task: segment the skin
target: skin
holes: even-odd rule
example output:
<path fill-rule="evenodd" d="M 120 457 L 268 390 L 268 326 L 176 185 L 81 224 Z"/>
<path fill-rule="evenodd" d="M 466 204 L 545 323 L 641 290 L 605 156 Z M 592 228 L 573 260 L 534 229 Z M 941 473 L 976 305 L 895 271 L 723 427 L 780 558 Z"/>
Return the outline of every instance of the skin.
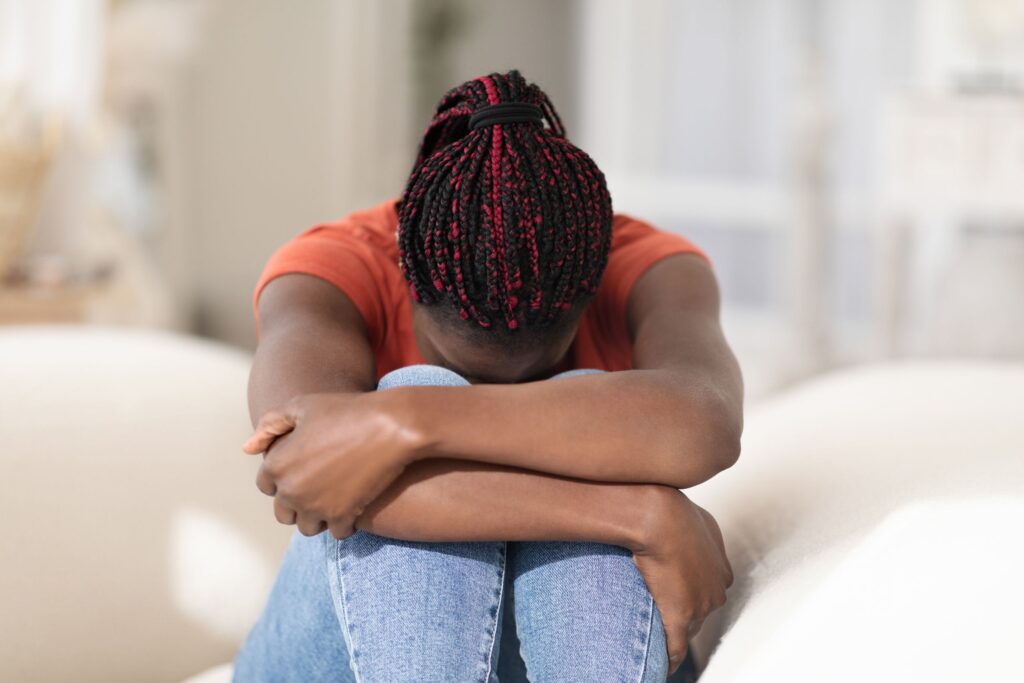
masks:
<path fill-rule="evenodd" d="M 672 671 L 681 663 L 688 643 L 710 612 L 723 604 L 732 574 L 716 520 L 679 491 L 708 479 L 737 461 L 742 427 L 742 379 L 719 325 L 719 291 L 711 268 L 696 254 L 674 254 L 658 261 L 636 281 L 627 303 L 627 324 L 633 344 L 633 370 L 541 381 L 555 373 L 576 332 L 575 322 L 559 334 L 510 350 L 474 339 L 425 307 L 413 303 L 414 336 L 424 360 L 462 373 L 472 387 L 399 387 L 377 392 L 374 356 L 363 320 L 351 300 L 335 286 L 310 275 L 290 274 L 273 279 L 259 298 L 261 335 L 250 378 L 249 405 L 255 431 L 242 448 L 247 454 L 265 454 L 257 476 L 257 488 L 274 499 L 274 517 L 310 536 L 327 529 L 339 540 L 359 529 L 394 538 L 417 541 L 576 540 L 610 543 L 630 549 L 662 615 Z"/>

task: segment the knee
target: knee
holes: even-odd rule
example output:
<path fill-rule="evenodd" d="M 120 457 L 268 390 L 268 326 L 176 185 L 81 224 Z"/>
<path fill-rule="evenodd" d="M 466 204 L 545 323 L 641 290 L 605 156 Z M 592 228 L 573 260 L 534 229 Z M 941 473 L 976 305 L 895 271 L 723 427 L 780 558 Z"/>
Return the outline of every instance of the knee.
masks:
<path fill-rule="evenodd" d="M 656 605 L 629 551 L 619 546 L 586 542 L 517 543 L 512 568 L 515 576 L 514 603 L 522 653 L 528 668 L 540 680 L 606 680 L 665 681 L 668 665 L 664 631 Z M 578 655 L 568 660 L 564 655 L 568 650 Z"/>
<path fill-rule="evenodd" d="M 594 368 L 578 368 L 565 371 L 552 376 L 548 379 L 558 379 L 568 377 L 590 374 L 597 374 L 606 372 L 606 370 Z"/>
<path fill-rule="evenodd" d="M 454 371 L 437 365 L 427 364 L 414 364 L 393 370 L 382 376 L 378 383 L 377 390 L 400 386 L 468 386 L 470 382 Z"/>

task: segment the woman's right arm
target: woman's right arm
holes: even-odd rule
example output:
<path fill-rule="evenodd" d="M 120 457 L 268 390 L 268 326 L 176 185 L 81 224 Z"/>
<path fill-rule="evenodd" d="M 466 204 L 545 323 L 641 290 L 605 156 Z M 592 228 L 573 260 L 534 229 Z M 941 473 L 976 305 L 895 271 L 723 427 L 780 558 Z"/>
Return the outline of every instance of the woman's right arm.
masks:
<path fill-rule="evenodd" d="M 670 656 L 685 648 L 685 630 L 721 603 L 731 575 L 715 520 L 676 489 L 658 485 L 597 482 L 559 477 L 529 470 L 483 464 L 464 460 L 433 459 L 415 462 L 357 518 L 356 528 L 389 537 L 412 541 L 571 540 L 602 542 L 630 548 L 658 604 L 669 636 Z M 259 298 L 260 337 L 248 387 L 249 409 L 254 426 L 265 412 L 301 395 L 324 392 L 357 393 L 375 390 L 375 360 L 362 317 L 352 301 L 335 285 L 302 273 L 276 277 L 265 286 Z M 706 559 L 720 555 L 719 563 Z"/>

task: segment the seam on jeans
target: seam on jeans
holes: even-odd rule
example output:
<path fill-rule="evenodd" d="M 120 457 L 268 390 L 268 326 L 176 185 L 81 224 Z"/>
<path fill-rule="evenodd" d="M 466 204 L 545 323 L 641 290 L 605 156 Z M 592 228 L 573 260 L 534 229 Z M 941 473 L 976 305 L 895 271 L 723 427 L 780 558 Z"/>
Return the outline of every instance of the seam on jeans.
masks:
<path fill-rule="evenodd" d="M 504 598 L 504 589 L 508 551 L 507 553 L 507 543 L 502 545 L 502 566 L 500 575 L 500 579 L 496 613 L 494 627 L 492 631 L 492 638 L 489 651 L 486 670 L 483 683 L 489 683 L 493 668 L 494 652 L 497 640 L 498 625 L 498 621 L 501 617 L 502 605 Z"/>
<path fill-rule="evenodd" d="M 646 642 L 639 677 L 636 683 L 642 683 L 647 671 L 647 665 L 649 660 L 652 637 L 655 606 L 653 596 L 650 596 L 650 616 L 648 622 Z"/>
<path fill-rule="evenodd" d="M 339 583 L 343 623 L 350 647 L 349 659 L 356 683 L 362 683 L 362 679 L 358 670 L 355 654 L 357 650 L 351 628 L 347 611 L 347 607 L 345 583 L 341 569 L 341 544 L 336 541 L 334 564 L 336 577 Z"/>

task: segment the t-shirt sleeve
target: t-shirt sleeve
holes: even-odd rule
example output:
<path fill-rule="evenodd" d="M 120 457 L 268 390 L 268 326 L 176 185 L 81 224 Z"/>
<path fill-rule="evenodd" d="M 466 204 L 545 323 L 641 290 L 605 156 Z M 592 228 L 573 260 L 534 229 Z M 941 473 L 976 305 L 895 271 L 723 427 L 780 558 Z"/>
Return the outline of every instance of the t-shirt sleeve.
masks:
<path fill-rule="evenodd" d="M 628 298 L 633 286 L 642 274 L 658 261 L 673 254 L 684 253 L 695 254 L 711 264 L 711 260 L 703 250 L 684 236 L 658 229 L 644 221 L 630 219 L 613 238 L 613 247 L 601 282 L 607 281 L 606 302 L 608 313 L 616 319 L 625 320 Z"/>
<path fill-rule="evenodd" d="M 254 289 L 252 301 L 257 339 L 260 333 L 258 301 L 263 288 L 273 279 L 287 273 L 301 273 L 319 277 L 336 286 L 350 298 L 363 317 L 373 344 L 379 345 L 384 318 L 379 287 L 380 255 L 376 247 L 356 234 L 331 225 L 318 225 L 300 233 L 275 251 L 265 266 Z"/>

